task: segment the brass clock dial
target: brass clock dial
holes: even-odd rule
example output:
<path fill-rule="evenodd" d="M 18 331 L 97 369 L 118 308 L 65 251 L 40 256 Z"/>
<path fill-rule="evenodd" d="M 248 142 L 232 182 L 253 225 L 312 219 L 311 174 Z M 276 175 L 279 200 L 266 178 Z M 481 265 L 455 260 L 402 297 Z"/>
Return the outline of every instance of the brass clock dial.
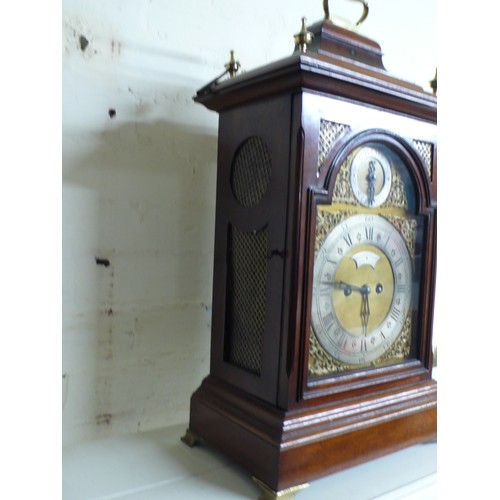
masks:
<path fill-rule="evenodd" d="M 349 365 L 360 365 L 376 361 L 387 352 L 402 331 L 411 302 L 412 262 L 404 240 L 396 228 L 386 219 L 378 215 L 358 214 L 345 220 L 334 228 L 326 238 L 317 255 L 314 268 L 311 319 L 314 332 L 321 345 L 334 359 Z"/>
<path fill-rule="evenodd" d="M 366 207 L 373 208 L 380 206 L 385 202 L 390 192 L 392 179 L 391 168 L 389 160 L 382 150 L 376 147 L 366 146 L 358 151 L 353 159 L 351 169 L 351 185 L 354 195 L 360 204 Z"/>

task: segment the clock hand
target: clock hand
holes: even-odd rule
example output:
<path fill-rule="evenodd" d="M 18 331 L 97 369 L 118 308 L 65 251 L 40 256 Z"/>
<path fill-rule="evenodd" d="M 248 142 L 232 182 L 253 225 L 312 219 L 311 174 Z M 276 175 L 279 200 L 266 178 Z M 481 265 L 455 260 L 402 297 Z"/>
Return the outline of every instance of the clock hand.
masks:
<path fill-rule="evenodd" d="M 359 292 L 362 296 L 361 309 L 360 313 L 363 332 L 366 336 L 370 312 L 369 301 L 368 297 L 371 292 L 371 287 L 367 284 L 362 285 L 361 287 L 354 285 L 341 281 L 337 281 L 333 282 L 322 283 L 324 284 L 332 286 L 335 288 L 344 290 L 344 296 L 349 296 L 354 291 Z M 378 289 L 381 285 L 379 284 L 377 287 L 377 292 L 380 293 Z"/>
<path fill-rule="evenodd" d="M 348 296 L 354 291 L 361 293 L 363 296 L 368 295 L 371 291 L 369 284 L 365 284 L 361 287 L 354 285 L 341 281 L 337 281 L 332 283 L 324 283 L 334 287 L 335 288 L 344 290 L 344 295 Z"/>
<path fill-rule="evenodd" d="M 375 182 L 377 177 L 376 174 L 375 162 L 370 160 L 369 165 L 369 170 L 366 179 L 368 183 L 368 204 L 371 205 L 374 203 L 375 189 Z"/>
<path fill-rule="evenodd" d="M 368 293 L 363 293 L 362 298 L 361 311 L 360 313 L 363 331 L 365 335 L 367 334 L 367 330 L 370 313 L 370 311 L 368 299 Z"/>
<path fill-rule="evenodd" d="M 344 291 L 344 295 L 347 296 L 351 295 L 352 291 L 356 291 L 361 293 L 361 288 L 355 285 L 353 285 L 346 283 L 342 281 L 337 281 L 332 283 L 333 288 L 341 289 Z"/>

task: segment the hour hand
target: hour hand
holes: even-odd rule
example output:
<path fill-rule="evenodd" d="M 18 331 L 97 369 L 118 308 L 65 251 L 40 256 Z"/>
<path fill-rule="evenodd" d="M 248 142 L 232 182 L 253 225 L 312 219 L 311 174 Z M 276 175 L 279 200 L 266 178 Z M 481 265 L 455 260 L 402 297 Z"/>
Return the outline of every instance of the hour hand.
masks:
<path fill-rule="evenodd" d="M 334 288 L 335 289 L 339 289 L 344 291 L 345 296 L 347 296 L 351 295 L 353 291 L 357 291 L 361 292 L 361 289 L 355 285 L 351 285 L 342 281 L 329 282 L 331 281 L 324 282 L 325 281 L 321 282 L 322 287 L 323 286 L 330 286 Z"/>
<path fill-rule="evenodd" d="M 358 292 L 363 296 L 368 296 L 371 292 L 371 287 L 367 284 L 362 285 L 361 287 L 343 282 L 344 281 L 336 281 L 331 284 L 334 288 L 343 290 L 346 296 L 350 295 L 353 291 Z"/>

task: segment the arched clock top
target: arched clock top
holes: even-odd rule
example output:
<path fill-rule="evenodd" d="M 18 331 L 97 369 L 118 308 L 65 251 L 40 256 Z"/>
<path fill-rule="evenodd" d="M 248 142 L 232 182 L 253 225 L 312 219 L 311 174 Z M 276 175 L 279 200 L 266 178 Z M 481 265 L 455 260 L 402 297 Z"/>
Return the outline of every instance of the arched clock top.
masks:
<path fill-rule="evenodd" d="M 424 212 L 431 206 L 432 144 L 421 141 L 407 140 L 397 134 L 383 130 L 372 129 L 361 132 L 346 133 L 326 157 L 318 171 L 318 178 L 324 178 L 321 192 L 316 193 L 322 198 L 321 203 L 341 203 L 360 207 L 366 210 L 388 208 L 399 208 L 416 215 Z"/>

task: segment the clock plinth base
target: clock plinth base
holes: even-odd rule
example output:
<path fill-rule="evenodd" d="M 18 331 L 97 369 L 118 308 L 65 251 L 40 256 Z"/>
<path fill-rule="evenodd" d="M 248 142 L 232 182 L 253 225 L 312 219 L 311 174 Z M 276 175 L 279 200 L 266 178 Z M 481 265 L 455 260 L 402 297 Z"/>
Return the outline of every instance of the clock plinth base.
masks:
<path fill-rule="evenodd" d="M 283 490 L 277 492 L 269 488 L 268 486 L 258 479 L 254 477 L 252 478 L 262 491 L 262 494 L 259 498 L 259 500 L 273 500 L 277 499 L 284 500 L 295 500 L 295 494 L 307 488 L 310 485 L 307 483 L 303 484 Z"/>
<path fill-rule="evenodd" d="M 190 430 L 209 444 L 229 457 L 274 492 L 279 492 L 302 485 L 310 481 L 415 444 L 431 441 L 436 434 L 437 400 L 437 386 L 434 380 L 415 381 L 403 389 L 387 390 L 353 399 L 288 411 L 281 410 L 214 378 L 209 375 L 191 398 Z"/>

